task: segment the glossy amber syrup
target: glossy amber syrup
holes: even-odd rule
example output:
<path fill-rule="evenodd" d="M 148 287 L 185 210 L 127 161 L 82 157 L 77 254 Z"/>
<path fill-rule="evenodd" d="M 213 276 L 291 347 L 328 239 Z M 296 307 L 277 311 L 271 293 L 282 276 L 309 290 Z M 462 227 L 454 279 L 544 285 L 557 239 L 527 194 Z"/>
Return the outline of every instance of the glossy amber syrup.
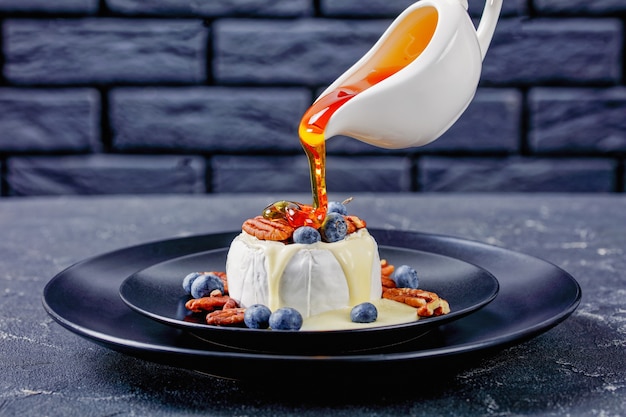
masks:
<path fill-rule="evenodd" d="M 437 26 L 438 14 L 434 7 L 426 6 L 415 10 L 399 23 L 373 55 L 339 87 L 319 99 L 306 111 L 301 120 L 299 128 L 300 140 L 309 161 L 313 200 L 313 206 L 302 206 L 302 211 L 298 214 L 295 226 L 307 224 L 318 228 L 327 213 L 327 195 L 325 175 L 325 128 L 331 116 L 344 104 L 355 96 L 399 71 L 415 60 L 424 50 L 431 40 Z"/>

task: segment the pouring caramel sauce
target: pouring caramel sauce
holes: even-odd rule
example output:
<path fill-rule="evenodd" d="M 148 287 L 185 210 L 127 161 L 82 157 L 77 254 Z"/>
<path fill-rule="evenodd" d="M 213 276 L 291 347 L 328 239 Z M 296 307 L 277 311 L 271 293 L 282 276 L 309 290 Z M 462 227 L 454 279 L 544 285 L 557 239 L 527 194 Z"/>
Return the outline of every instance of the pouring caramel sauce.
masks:
<path fill-rule="evenodd" d="M 262 215 L 268 219 L 285 218 L 292 227 L 311 226 L 318 229 L 326 216 L 328 202 L 326 186 L 325 170 L 326 154 L 324 132 L 329 119 L 339 108 L 355 96 L 398 72 L 415 60 L 426 48 L 434 34 L 438 19 L 437 8 L 429 6 L 416 9 L 401 22 L 365 64 L 344 81 L 342 85 L 317 100 L 305 113 L 300 121 L 299 130 L 300 142 L 308 158 L 313 198 L 313 204 L 309 205 L 288 201 L 280 201 L 267 206 Z"/>

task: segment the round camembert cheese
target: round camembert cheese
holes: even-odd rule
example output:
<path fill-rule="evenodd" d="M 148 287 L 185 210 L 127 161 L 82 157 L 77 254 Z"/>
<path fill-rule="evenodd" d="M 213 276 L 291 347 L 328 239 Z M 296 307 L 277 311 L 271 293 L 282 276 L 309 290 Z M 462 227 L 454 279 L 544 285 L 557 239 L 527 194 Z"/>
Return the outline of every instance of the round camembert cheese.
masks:
<path fill-rule="evenodd" d="M 320 242 L 311 244 L 285 243 L 262 240 L 243 232 L 234 239 L 229 249 L 226 266 L 226 271 L 230 296 L 239 302 L 243 308 L 255 304 L 264 304 L 273 311 L 282 307 L 291 307 L 297 309 L 305 318 L 333 310 L 354 306 L 363 302 L 380 300 L 382 291 L 380 261 L 377 243 L 365 228 L 348 235 L 344 240 L 332 243 Z"/>

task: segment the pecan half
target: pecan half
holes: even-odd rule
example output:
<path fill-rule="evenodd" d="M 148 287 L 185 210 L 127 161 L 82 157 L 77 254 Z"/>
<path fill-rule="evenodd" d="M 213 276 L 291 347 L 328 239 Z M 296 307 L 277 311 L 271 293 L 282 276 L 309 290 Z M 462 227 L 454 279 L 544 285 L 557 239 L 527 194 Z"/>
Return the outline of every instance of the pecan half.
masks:
<path fill-rule="evenodd" d="M 344 218 L 346 222 L 347 228 L 347 233 L 350 234 L 358 230 L 366 227 L 366 222 L 358 217 L 357 216 L 349 215 L 345 215 Z"/>
<path fill-rule="evenodd" d="M 381 279 L 381 283 L 383 288 L 395 288 L 396 286 L 396 285 L 395 281 L 390 278 L 382 276 Z"/>
<path fill-rule="evenodd" d="M 437 316 L 446 314 L 450 312 L 450 308 L 448 303 L 445 299 L 438 298 L 426 304 L 425 306 L 418 308 L 417 312 L 418 316 L 422 317 L 426 317 Z"/>
<path fill-rule="evenodd" d="M 391 277 L 395 269 L 394 265 L 388 263 L 387 259 L 381 259 L 381 282 L 383 287 L 388 288 L 396 288 L 396 283 Z"/>
<path fill-rule="evenodd" d="M 404 288 L 383 288 L 383 298 L 385 298 L 404 303 L 414 307 L 422 307 L 434 300 L 439 298 L 437 294 L 420 289 Z"/>
<path fill-rule="evenodd" d="M 228 296 L 212 296 L 208 297 L 205 297 L 194 299 L 189 300 L 185 305 L 186 308 L 191 311 L 196 313 L 205 311 L 209 312 L 220 309 L 231 309 L 237 307 L 237 302 L 233 299 Z"/>
<path fill-rule="evenodd" d="M 214 311 L 206 315 L 206 323 L 210 325 L 231 326 L 244 324 L 244 318 L 245 308 L 231 308 L 227 309 Z"/>
<path fill-rule="evenodd" d="M 292 236 L 294 229 L 293 227 L 289 225 L 287 221 L 283 219 L 277 219 L 273 220 L 267 219 L 261 216 L 257 216 L 247 220 L 243 223 L 242 230 L 251 235 L 261 240 L 284 241 L 288 240 Z"/>
<path fill-rule="evenodd" d="M 435 293 L 419 289 L 405 288 L 383 288 L 383 298 L 389 299 L 409 305 L 417 308 L 417 315 L 421 317 L 428 317 L 446 314 L 450 312 L 449 304 L 446 300 L 442 299 Z"/>

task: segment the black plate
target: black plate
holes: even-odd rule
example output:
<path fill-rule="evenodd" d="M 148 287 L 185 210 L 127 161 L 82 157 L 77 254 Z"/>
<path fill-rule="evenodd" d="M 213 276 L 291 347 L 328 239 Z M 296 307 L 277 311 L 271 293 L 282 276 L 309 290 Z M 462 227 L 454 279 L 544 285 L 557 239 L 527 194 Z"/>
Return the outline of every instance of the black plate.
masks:
<path fill-rule="evenodd" d="M 192 271 L 224 270 L 228 248 L 198 253 L 155 264 L 128 277 L 120 287 L 120 294 L 123 301 L 138 312 L 163 323 L 187 330 L 208 342 L 249 351 L 297 354 L 333 354 L 383 348 L 412 340 L 423 335 L 434 327 L 460 318 L 484 306 L 496 297 L 498 290 L 498 283 L 494 276 L 483 269 L 466 262 L 445 256 L 417 250 L 381 246 L 379 250 L 381 257 L 396 265 L 408 264 L 419 270 L 420 287 L 438 294 L 449 302 L 452 310 L 449 314 L 396 325 L 360 329 L 325 331 L 282 331 L 256 330 L 243 328 L 211 326 L 197 321 L 198 316 L 190 315 L 184 304 L 189 298 L 181 286 L 182 278 Z"/>
<path fill-rule="evenodd" d="M 436 328 L 426 337 L 413 342 L 401 344 L 392 352 L 327 356 L 281 355 L 227 351 L 218 347 L 208 349 L 208 345 L 174 327 L 161 324 L 135 312 L 122 302 L 118 290 L 123 280 L 138 271 L 173 258 L 228 246 L 236 233 L 226 233 L 166 240 L 123 249 L 80 262 L 55 276 L 45 287 L 43 299 L 44 307 L 55 320 L 71 331 L 108 348 L 144 359 L 176 367 L 191 369 L 221 377 L 252 381 L 284 380 L 294 384 L 331 375 L 333 380 L 394 380 L 403 375 L 411 375 L 413 370 L 421 375 L 437 374 L 467 366 L 475 359 L 537 335 L 558 324 L 572 313 L 580 302 L 581 292 L 578 283 L 565 271 L 540 259 L 501 248 L 457 238 L 412 232 L 377 230 L 370 230 L 380 245 L 408 248 L 447 256 L 480 266 L 494 275 L 500 283 L 499 294 L 493 302 L 467 317 Z"/>

